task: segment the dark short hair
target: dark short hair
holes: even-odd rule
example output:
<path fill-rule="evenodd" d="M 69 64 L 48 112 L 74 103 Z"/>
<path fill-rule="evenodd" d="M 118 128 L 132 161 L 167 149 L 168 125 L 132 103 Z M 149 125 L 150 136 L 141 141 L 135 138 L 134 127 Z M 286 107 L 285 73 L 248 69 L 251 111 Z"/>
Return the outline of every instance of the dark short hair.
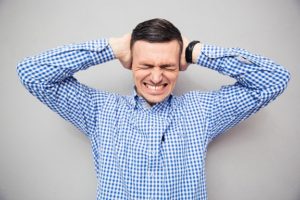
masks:
<path fill-rule="evenodd" d="M 158 18 L 154 18 L 156 19 L 151 19 L 140 23 L 134 28 L 131 35 L 130 48 L 132 49 L 133 46 L 135 42 L 139 40 L 143 40 L 151 43 L 162 42 L 168 42 L 173 40 L 177 40 L 180 46 L 180 53 L 182 52 L 183 44 L 183 42 L 181 34 L 179 30 L 170 22 L 164 19 Z"/>

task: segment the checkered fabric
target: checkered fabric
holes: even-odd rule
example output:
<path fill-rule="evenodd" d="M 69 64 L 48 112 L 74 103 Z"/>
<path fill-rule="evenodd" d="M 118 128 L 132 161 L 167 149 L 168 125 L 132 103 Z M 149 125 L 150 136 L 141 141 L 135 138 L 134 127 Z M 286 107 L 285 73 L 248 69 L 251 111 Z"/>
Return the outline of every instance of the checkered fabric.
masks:
<path fill-rule="evenodd" d="M 106 38 L 79 44 L 75 44 L 59 47 L 36 56 L 24 59 L 16 68 L 21 81 L 29 91 L 41 101 L 65 119 L 72 123 L 88 136 L 91 142 L 92 150 L 98 182 L 97 193 L 97 199 L 126 199 L 130 200 L 145 199 L 198 199 L 207 200 L 205 170 L 205 160 L 208 144 L 214 138 L 239 122 L 245 119 L 276 98 L 285 89 L 290 78 L 290 74 L 283 67 L 264 57 L 252 54 L 243 49 L 235 48 L 223 48 L 211 45 L 204 45 L 197 64 L 217 71 L 234 78 L 238 81 L 234 85 L 223 86 L 220 90 L 204 92 L 200 91 L 192 91 L 180 96 L 171 95 L 162 102 L 151 107 L 147 106 L 146 101 L 135 93 L 129 96 L 124 96 L 91 88 L 78 82 L 73 76 L 75 72 L 86 69 L 91 66 L 106 62 L 116 58 Z"/>

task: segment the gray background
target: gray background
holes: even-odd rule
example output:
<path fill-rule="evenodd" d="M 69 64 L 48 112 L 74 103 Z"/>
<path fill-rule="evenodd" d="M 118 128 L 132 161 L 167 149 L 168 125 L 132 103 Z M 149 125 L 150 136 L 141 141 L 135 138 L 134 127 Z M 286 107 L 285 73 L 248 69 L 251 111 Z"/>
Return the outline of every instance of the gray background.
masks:
<path fill-rule="evenodd" d="M 215 44 L 226 47 L 241 47 L 271 58 L 288 68 L 292 75 L 292 79 L 285 93 L 260 112 L 215 140 L 209 147 L 206 167 L 207 171 L 208 196 L 210 200 L 251 200 L 255 199 L 270 200 L 300 200 L 300 163 L 299 96 L 300 18 L 300 0 L 294 0 L 195 0 L 191 1 L 157 0 L 146 1 L 54 0 L 0 0 L 0 89 L 1 93 L 0 104 L 0 200 L 80 200 L 96 199 L 96 181 L 90 146 L 88 139 L 70 124 L 51 111 L 28 93 L 20 83 L 16 74 L 16 64 L 23 58 L 63 44 L 76 43 L 103 37 L 118 36 L 130 31 L 138 22 L 155 17 L 161 17 L 171 20 L 189 39 L 198 39 L 205 43 Z M 120 63 L 116 60 L 75 75 L 79 80 L 94 87 L 123 94 L 131 94 L 133 85 L 131 72 L 120 67 Z M 231 79 L 224 77 L 213 71 L 196 66 L 190 66 L 188 71 L 181 73 L 176 89 L 175 95 L 194 89 L 207 90 L 219 88 L 223 84 L 233 83 Z"/>

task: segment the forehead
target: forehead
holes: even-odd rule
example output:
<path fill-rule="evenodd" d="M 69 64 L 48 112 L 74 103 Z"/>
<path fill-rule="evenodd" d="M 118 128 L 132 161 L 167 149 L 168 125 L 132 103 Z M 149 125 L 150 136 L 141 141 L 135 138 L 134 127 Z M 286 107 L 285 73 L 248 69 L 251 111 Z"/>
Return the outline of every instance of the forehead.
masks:
<path fill-rule="evenodd" d="M 169 42 L 159 42 L 151 43 L 146 41 L 140 40 L 135 42 L 132 48 L 132 55 L 134 59 L 143 60 L 153 60 L 151 59 L 169 61 L 171 62 L 178 61 L 180 54 L 180 46 L 178 42 L 179 41 L 173 40 Z"/>

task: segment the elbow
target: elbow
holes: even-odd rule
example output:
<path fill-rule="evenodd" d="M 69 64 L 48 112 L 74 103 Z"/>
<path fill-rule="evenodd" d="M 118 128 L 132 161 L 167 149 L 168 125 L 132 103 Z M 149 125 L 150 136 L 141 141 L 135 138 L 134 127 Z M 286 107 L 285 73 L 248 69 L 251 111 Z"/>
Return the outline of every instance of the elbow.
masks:
<path fill-rule="evenodd" d="M 269 88 L 267 98 L 268 99 L 274 100 L 275 99 L 284 92 L 287 87 L 289 82 L 291 78 L 291 75 L 289 71 L 284 68 L 281 68 L 276 74 L 276 78 L 274 77 L 276 80 L 276 84 Z"/>
<path fill-rule="evenodd" d="M 30 58 L 25 58 L 25 59 L 18 63 L 16 69 L 17 74 L 21 82 L 24 86 L 26 86 L 31 83 L 34 82 L 33 73 L 33 68 L 32 70 L 33 63 Z"/>
<path fill-rule="evenodd" d="M 274 100 L 285 91 L 289 82 L 291 78 L 291 75 L 289 71 L 282 67 L 280 67 L 279 70 L 276 71 L 276 73 L 270 74 L 269 79 L 269 81 L 270 85 L 269 85 L 262 90 L 260 94 L 261 94 L 261 98 L 263 106 L 267 105 L 269 102 Z"/>
<path fill-rule="evenodd" d="M 282 91 L 286 88 L 287 88 L 288 82 L 289 82 L 291 78 L 291 73 L 286 69 L 284 67 L 281 71 L 281 73 L 279 73 L 279 79 L 281 80 L 280 83 L 280 84 Z"/>
<path fill-rule="evenodd" d="M 18 76 L 22 83 L 24 83 L 26 75 L 26 66 L 27 60 L 25 59 L 23 60 L 17 64 L 16 71 Z"/>

